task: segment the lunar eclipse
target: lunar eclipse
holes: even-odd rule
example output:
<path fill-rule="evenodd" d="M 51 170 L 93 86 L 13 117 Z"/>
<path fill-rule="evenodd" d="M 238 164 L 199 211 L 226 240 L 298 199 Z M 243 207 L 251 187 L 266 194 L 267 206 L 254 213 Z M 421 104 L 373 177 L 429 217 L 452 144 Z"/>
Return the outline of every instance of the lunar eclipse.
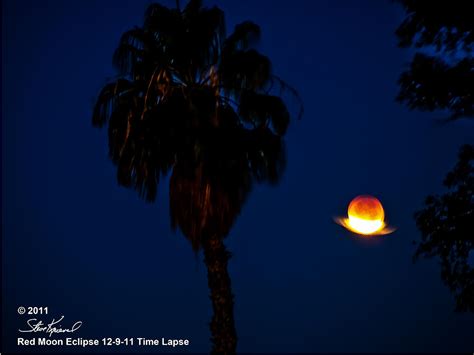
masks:
<path fill-rule="evenodd" d="M 348 207 L 347 217 L 335 217 L 335 222 L 352 232 L 360 235 L 369 236 L 383 235 L 391 233 L 396 229 L 388 226 L 385 222 L 385 212 L 381 203 L 377 198 L 369 195 L 362 195 L 354 198 L 350 203 Z"/>

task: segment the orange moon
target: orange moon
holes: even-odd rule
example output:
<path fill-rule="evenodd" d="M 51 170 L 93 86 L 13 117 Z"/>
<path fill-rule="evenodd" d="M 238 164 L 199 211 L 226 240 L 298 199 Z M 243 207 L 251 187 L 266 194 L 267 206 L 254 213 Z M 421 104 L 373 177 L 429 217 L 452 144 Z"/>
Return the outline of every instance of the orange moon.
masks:
<path fill-rule="evenodd" d="M 369 236 L 389 234 L 396 229 L 387 226 L 384 220 L 385 218 L 385 213 L 381 202 L 375 197 L 367 195 L 362 195 L 354 198 L 350 203 L 348 209 L 348 218 L 335 218 L 335 222 L 341 225 L 347 229 L 357 234 Z"/>

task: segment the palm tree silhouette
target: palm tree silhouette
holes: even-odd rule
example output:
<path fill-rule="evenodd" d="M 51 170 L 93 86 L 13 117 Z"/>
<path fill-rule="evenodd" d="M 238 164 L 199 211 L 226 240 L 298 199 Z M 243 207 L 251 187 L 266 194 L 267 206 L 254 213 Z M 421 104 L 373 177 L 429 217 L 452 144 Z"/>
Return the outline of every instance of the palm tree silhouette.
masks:
<path fill-rule="evenodd" d="M 173 228 L 179 228 L 190 241 L 195 250 L 203 249 L 214 315 L 210 324 L 214 353 L 235 353 L 237 341 L 233 313 L 233 298 L 227 264 L 230 255 L 223 243 L 255 182 L 277 183 L 285 167 L 285 151 L 282 138 L 285 134 L 290 120 L 290 114 L 281 96 L 284 89 L 299 100 L 297 92 L 272 73 L 270 60 L 252 47 L 260 37 L 260 28 L 252 22 L 244 22 L 236 26 L 232 34 L 226 37 L 223 11 L 216 7 L 204 8 L 201 0 L 190 0 L 182 11 L 178 0 L 175 10 L 156 4 L 150 5 L 145 13 L 144 25 L 125 32 L 114 55 L 114 63 L 119 71 L 118 79 L 104 86 L 98 97 L 93 114 L 93 126 L 100 127 L 108 124 L 109 156 L 117 168 L 118 184 L 136 189 L 140 196 L 150 202 L 155 200 L 160 178 L 170 172 L 170 220 Z M 300 104 L 299 117 L 303 113 Z"/>

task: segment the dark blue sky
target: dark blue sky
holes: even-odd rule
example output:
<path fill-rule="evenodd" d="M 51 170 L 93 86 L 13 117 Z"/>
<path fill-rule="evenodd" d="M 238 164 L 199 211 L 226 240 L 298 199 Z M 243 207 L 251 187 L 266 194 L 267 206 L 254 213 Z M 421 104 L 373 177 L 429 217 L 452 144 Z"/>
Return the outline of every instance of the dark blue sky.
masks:
<path fill-rule="evenodd" d="M 233 255 L 229 265 L 235 299 L 235 315 L 240 351 L 473 351 L 474 316 L 453 313 L 454 299 L 441 281 L 436 260 L 412 264 L 412 240 L 420 238 L 412 217 L 428 194 L 440 191 L 442 180 L 455 161 L 459 145 L 474 141 L 473 122 L 460 121 L 449 125 L 436 124 L 439 114 L 411 112 L 394 101 L 397 77 L 413 53 L 396 47 L 394 31 L 404 15 L 392 1 L 322 0 L 318 1 L 212 1 L 225 10 L 229 32 L 240 21 L 251 19 L 262 27 L 261 51 L 272 59 L 275 72 L 298 89 L 305 103 L 304 118 L 291 124 L 287 137 L 288 167 L 279 187 L 259 186 L 255 188 L 226 242 Z M 208 351 L 211 310 L 205 266 L 182 235 L 170 232 L 167 185 L 162 183 L 156 204 L 145 204 L 133 191 L 117 186 L 114 167 L 107 157 L 107 132 L 91 127 L 91 110 L 98 91 L 114 73 L 111 58 L 122 32 L 141 23 L 148 0 L 27 1 L 4 0 L 2 6 L 2 218 L 3 314 L 5 342 L 10 350 L 23 319 L 16 314 L 17 306 L 48 306 L 52 314 L 85 321 L 80 336 L 164 336 L 190 338 L 193 351 Z M 390 223 L 398 227 L 397 233 L 374 240 L 357 239 L 332 222 L 332 216 L 345 214 L 348 202 L 357 194 L 374 194 L 383 202 Z M 173 6 L 175 1 L 161 2 Z"/>

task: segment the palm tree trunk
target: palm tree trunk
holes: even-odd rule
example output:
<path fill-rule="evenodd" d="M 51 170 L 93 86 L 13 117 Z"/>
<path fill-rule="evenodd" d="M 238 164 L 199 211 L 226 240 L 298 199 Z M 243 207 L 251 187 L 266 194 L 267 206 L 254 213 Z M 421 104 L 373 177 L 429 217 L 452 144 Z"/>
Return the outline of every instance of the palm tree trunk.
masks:
<path fill-rule="evenodd" d="M 213 316 L 210 324 L 211 336 L 213 347 L 211 353 L 216 354 L 236 354 L 237 337 L 234 323 L 233 308 L 233 297 L 231 289 L 231 283 L 227 268 L 227 262 L 231 254 L 227 251 L 221 238 L 214 236 L 209 238 L 204 238 L 203 247 L 205 261 L 208 271 L 208 283 L 210 290 L 210 298 L 212 302 L 213 310 Z"/>

